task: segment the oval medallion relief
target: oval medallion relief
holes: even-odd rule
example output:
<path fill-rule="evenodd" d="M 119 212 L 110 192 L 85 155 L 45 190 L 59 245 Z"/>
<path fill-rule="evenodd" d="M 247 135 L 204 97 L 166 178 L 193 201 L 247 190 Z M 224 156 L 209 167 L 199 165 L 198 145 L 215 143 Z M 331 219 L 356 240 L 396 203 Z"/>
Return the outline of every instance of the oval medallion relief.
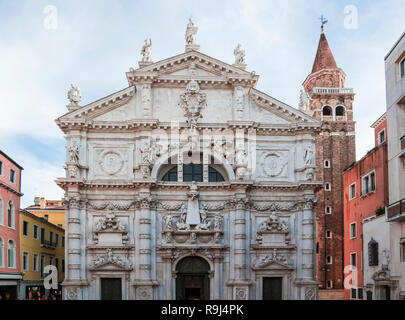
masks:
<path fill-rule="evenodd" d="M 103 170 L 110 175 L 112 175 L 116 174 L 122 169 L 124 162 L 122 159 L 121 155 L 119 153 L 112 151 L 110 151 L 103 154 L 101 163 L 102 167 Z"/>
<path fill-rule="evenodd" d="M 272 177 L 279 176 L 282 172 L 287 162 L 279 155 L 275 153 L 270 153 L 266 155 L 265 156 L 263 162 L 263 167 L 264 171 L 268 176 Z"/>

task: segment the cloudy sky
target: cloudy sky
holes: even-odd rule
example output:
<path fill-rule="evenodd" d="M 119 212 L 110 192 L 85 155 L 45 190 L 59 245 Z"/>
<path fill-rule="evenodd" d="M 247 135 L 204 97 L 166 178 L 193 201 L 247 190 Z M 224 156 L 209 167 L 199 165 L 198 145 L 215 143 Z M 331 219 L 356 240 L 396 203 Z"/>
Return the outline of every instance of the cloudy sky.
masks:
<path fill-rule="evenodd" d="M 62 197 L 63 193 L 53 181 L 63 175 L 65 146 L 63 134 L 53 120 L 66 112 L 66 94 L 72 82 L 81 88 L 84 105 L 126 87 L 127 83 L 125 73 L 140 60 L 140 49 L 145 38 L 153 38 L 152 58 L 156 61 L 184 52 L 184 34 L 188 18 L 192 17 L 199 29 L 197 40 L 202 52 L 229 63 L 234 62 L 233 50 L 239 42 L 245 47 L 248 69 L 261 75 L 257 88 L 284 102 L 297 107 L 302 82 L 310 72 L 318 43 L 320 28 L 319 18 L 323 13 L 329 21 L 326 27 L 326 34 L 337 63 L 347 74 L 347 86 L 355 89 L 354 117 L 357 122 L 356 131 L 357 157 L 361 158 L 373 145 L 373 132 L 370 126 L 386 109 L 385 98 L 384 57 L 405 29 L 405 8 L 403 0 L 365 1 L 338 1 L 248 0 L 210 1 L 176 0 L 158 1 L 46 0 L 32 0 L 22 1 L 0 0 L 0 148 L 24 167 L 22 208 L 31 204 L 35 195 L 54 199 Z"/>

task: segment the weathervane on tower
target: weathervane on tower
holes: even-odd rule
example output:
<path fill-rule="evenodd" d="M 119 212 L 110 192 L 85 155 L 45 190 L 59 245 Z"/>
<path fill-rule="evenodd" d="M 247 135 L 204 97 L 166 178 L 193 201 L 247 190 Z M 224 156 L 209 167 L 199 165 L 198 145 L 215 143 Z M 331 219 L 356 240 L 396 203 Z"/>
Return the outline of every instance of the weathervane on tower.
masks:
<path fill-rule="evenodd" d="M 325 26 L 328 22 L 327 18 L 326 20 L 325 18 L 322 14 L 320 18 L 321 24 L 321 30 L 323 33 L 324 29 L 324 24 Z"/>

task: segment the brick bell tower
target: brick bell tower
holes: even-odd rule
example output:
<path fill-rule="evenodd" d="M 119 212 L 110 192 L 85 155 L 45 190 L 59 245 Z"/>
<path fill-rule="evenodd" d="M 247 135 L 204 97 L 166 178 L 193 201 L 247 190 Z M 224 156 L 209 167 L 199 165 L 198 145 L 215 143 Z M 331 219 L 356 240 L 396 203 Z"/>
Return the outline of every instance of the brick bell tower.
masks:
<path fill-rule="evenodd" d="M 322 21 L 322 29 L 316 55 L 311 74 L 305 80 L 303 84 L 304 90 L 301 90 L 300 109 L 318 120 L 322 121 L 322 130 L 317 138 L 316 145 L 317 180 L 324 181 L 324 186 L 317 194 L 318 203 L 317 210 L 317 241 L 316 245 L 317 251 L 317 278 L 319 282 L 320 298 L 325 297 L 329 299 L 344 299 L 343 282 L 344 276 L 343 217 L 344 213 L 343 206 L 343 170 L 356 160 L 355 151 L 355 123 L 353 119 L 353 104 L 354 96 L 353 89 L 345 87 L 345 72 L 337 66 L 325 35 Z"/>

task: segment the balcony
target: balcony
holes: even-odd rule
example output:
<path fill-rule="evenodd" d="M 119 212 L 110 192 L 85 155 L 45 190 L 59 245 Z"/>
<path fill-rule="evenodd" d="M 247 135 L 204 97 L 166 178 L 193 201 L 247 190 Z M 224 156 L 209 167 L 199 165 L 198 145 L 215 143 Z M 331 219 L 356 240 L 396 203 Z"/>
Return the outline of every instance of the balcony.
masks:
<path fill-rule="evenodd" d="M 312 91 L 313 94 L 332 95 L 342 95 L 353 94 L 353 89 L 351 88 L 337 88 L 319 87 L 314 87 Z"/>
<path fill-rule="evenodd" d="M 386 217 L 387 221 L 392 222 L 394 222 L 405 221 L 405 198 L 401 200 L 391 204 L 390 205 L 386 207 Z"/>
<path fill-rule="evenodd" d="M 51 249 L 55 249 L 57 244 L 54 242 L 49 241 L 45 240 L 42 240 L 41 243 L 41 247 Z"/>

